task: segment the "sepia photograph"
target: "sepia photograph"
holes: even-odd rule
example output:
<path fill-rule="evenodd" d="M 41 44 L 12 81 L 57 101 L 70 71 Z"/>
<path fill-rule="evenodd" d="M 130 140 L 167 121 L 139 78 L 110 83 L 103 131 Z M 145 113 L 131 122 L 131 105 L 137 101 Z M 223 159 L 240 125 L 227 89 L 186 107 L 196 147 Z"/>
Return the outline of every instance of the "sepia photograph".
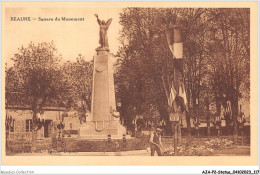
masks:
<path fill-rule="evenodd" d="M 79 164 L 98 164 L 86 157 L 90 156 L 98 160 L 113 160 L 117 164 L 174 164 L 178 158 L 196 165 L 198 156 L 207 164 L 214 161 L 206 160 L 235 160 L 249 163 L 253 161 L 257 165 L 258 145 L 258 129 L 257 94 L 258 88 L 257 51 L 256 46 L 257 40 L 251 33 L 257 29 L 257 22 L 252 20 L 257 11 L 253 3 L 246 5 L 239 3 L 238 7 L 205 5 L 199 6 L 186 4 L 177 6 L 173 3 L 163 4 L 130 3 L 80 2 L 2 2 L 2 9 L 2 116 L 2 163 L 13 164 L 18 161 L 26 160 L 28 164 L 41 164 L 40 158 L 46 161 L 42 164 L 55 164 L 55 161 L 77 160 Z M 116 158 L 134 156 L 137 162 L 130 163 L 124 159 Z M 101 164 L 111 164 L 107 161 Z M 256 73 L 254 78 L 252 73 Z"/>

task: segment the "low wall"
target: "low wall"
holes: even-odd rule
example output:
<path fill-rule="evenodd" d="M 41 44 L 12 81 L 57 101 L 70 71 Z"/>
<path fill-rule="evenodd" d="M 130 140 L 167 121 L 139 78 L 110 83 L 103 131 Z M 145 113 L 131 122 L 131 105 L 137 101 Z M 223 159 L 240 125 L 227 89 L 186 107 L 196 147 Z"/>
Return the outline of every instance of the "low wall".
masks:
<path fill-rule="evenodd" d="M 24 140 L 10 140 L 12 141 L 7 141 L 6 148 L 6 152 L 9 153 L 15 154 L 18 153 L 24 153 L 31 152 L 32 143 L 30 141 Z M 52 148 L 52 139 L 44 139 L 42 140 L 37 140 L 37 145 L 36 150 L 51 150 Z"/>
<path fill-rule="evenodd" d="M 227 136 L 232 134 L 231 132 L 230 134 L 227 127 L 221 127 L 221 135 L 223 136 Z M 207 136 L 207 128 L 205 127 L 201 127 L 200 126 L 199 131 L 200 136 Z M 243 129 L 244 133 L 243 131 L 244 136 L 250 136 L 250 126 L 244 126 L 244 131 Z M 210 131 L 211 136 L 217 136 L 217 130 L 211 126 Z M 197 132 L 195 128 L 191 128 L 191 134 L 192 136 L 196 136 L 197 134 Z M 183 136 L 187 136 L 187 128 L 182 128 L 182 134 Z M 241 136 L 241 132 L 238 128 L 238 135 Z M 231 131 L 232 133 L 232 130 Z"/>
<path fill-rule="evenodd" d="M 139 150 L 146 150 L 147 147 L 149 147 L 148 140 L 146 139 L 135 139 L 137 138 L 126 139 L 126 141 L 123 141 L 123 139 L 119 140 L 110 140 L 112 141 L 104 140 L 87 140 L 72 138 L 65 138 L 61 139 L 53 139 L 52 146 L 53 144 L 53 149 L 58 151 L 65 152 L 113 152 Z"/>

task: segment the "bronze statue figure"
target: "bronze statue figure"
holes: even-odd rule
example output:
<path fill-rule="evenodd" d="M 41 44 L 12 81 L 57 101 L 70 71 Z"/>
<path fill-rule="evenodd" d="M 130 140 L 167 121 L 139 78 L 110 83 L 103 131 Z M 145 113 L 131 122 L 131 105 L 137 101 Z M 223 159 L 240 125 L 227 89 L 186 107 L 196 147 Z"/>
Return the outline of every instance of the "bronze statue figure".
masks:
<path fill-rule="evenodd" d="M 99 19 L 97 14 L 94 15 L 97 17 L 97 21 L 100 26 L 100 37 L 99 42 L 101 46 L 98 48 L 104 48 L 108 49 L 109 45 L 108 44 L 107 31 L 112 21 L 112 18 L 110 18 L 106 23 L 103 19 L 102 21 Z"/>

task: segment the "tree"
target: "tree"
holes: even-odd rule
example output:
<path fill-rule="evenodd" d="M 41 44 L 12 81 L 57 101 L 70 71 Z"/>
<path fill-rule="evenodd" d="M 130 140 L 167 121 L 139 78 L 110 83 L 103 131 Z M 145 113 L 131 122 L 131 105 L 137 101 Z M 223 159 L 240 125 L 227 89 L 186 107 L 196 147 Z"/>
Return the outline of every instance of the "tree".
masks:
<path fill-rule="evenodd" d="M 61 81 L 61 77 L 60 66 L 61 55 L 58 55 L 55 46 L 53 42 L 49 43 L 43 42 L 44 43 L 35 44 L 31 42 L 27 47 L 21 47 L 18 53 L 14 55 L 11 59 L 14 63 L 13 67 L 9 68 L 6 75 L 7 79 L 6 84 L 6 94 L 7 104 L 9 100 L 13 103 L 19 104 L 23 106 L 28 106 L 32 109 L 33 113 L 32 131 L 32 150 L 35 151 L 37 144 L 37 139 L 36 122 L 37 118 L 36 114 L 45 106 L 50 105 L 58 105 L 64 87 Z"/>
<path fill-rule="evenodd" d="M 160 120 L 164 120 L 168 125 L 168 131 L 171 131 L 168 113 L 167 98 L 164 90 L 162 78 L 166 74 L 168 74 L 174 70 L 172 64 L 164 64 L 171 61 L 172 57 L 164 34 L 164 30 L 168 19 L 163 16 L 168 10 L 162 9 L 154 9 L 132 8 L 123 9 L 123 13 L 121 13 L 120 22 L 123 25 L 122 38 L 124 44 L 120 50 L 118 56 L 120 59 L 118 63 L 120 68 L 119 68 L 116 82 L 119 88 L 119 95 L 122 101 L 122 108 L 129 111 L 129 107 L 136 110 L 129 113 L 134 114 L 142 115 L 149 118 L 147 110 L 156 111 L 160 114 Z M 170 69 L 166 69 L 167 65 Z M 166 23 L 161 25 L 164 21 Z"/>
<path fill-rule="evenodd" d="M 226 124 L 231 128 L 233 123 L 234 127 L 233 134 L 237 137 L 237 125 L 238 107 L 238 103 L 239 99 L 246 99 L 241 95 L 246 93 L 249 98 L 250 82 L 249 76 L 250 74 L 250 62 L 249 33 L 250 35 L 249 24 L 250 20 L 249 19 L 250 13 L 249 9 L 215 9 L 210 11 L 209 15 L 211 20 L 211 35 L 213 39 L 210 47 L 211 49 L 210 55 L 212 63 L 212 77 L 214 78 L 215 92 L 217 108 L 218 113 L 220 113 L 221 102 L 225 106 L 227 100 L 231 102 L 232 115 L 226 115 L 226 121 L 231 121 Z"/>
<path fill-rule="evenodd" d="M 125 8 L 120 15 L 120 24 L 124 27 L 121 33 L 122 45 L 118 54 L 120 58 L 118 62 L 117 81 L 116 81 L 119 91 L 119 95 L 122 100 L 122 109 L 125 104 L 125 110 L 129 112 L 129 109 L 137 109 L 138 113 L 143 114 L 146 104 L 152 104 L 159 112 L 162 120 L 166 120 L 169 124 L 169 118 L 167 110 L 167 92 L 171 85 L 172 80 L 176 63 L 172 58 L 165 36 L 165 31 L 171 23 L 182 27 L 184 44 L 183 65 L 184 79 L 187 95 L 188 107 L 190 110 L 190 115 L 186 115 L 186 119 L 189 131 L 190 125 L 190 117 L 206 119 L 209 129 L 211 116 L 219 116 L 221 111 L 221 104 L 223 104 L 223 94 L 225 94 L 232 103 L 232 118 L 236 118 L 237 114 L 238 100 L 245 97 L 248 92 L 250 85 L 249 76 L 250 68 L 249 63 L 250 59 L 249 36 L 249 9 L 237 9 L 177 8 Z M 216 110 L 211 110 L 214 103 Z"/>
<path fill-rule="evenodd" d="M 91 110 L 91 106 L 92 84 L 93 64 L 94 63 L 85 61 L 83 56 L 79 55 L 76 60 L 76 62 L 67 61 L 63 66 L 62 69 L 63 80 L 65 85 L 66 85 L 66 96 L 64 96 L 63 101 L 64 105 L 70 107 L 78 107 L 84 117 L 86 112 Z"/>
<path fill-rule="evenodd" d="M 142 96 L 139 95 L 138 98 L 143 97 L 141 101 L 155 105 L 160 113 L 161 119 L 167 121 L 169 127 L 170 125 L 168 113 L 167 98 L 168 92 L 171 86 L 176 63 L 173 59 L 166 40 L 165 31 L 169 26 L 170 23 L 181 26 L 183 30 L 185 46 L 184 51 L 184 71 L 186 71 L 184 74 L 185 81 L 188 98 L 188 106 L 191 107 L 190 104 L 192 98 L 194 110 L 196 106 L 196 99 L 199 95 L 199 90 L 201 76 L 203 73 L 203 65 L 202 67 L 204 56 L 203 47 L 205 43 L 203 39 L 205 29 L 200 26 L 204 21 L 199 17 L 205 11 L 202 9 L 175 9 L 177 8 L 156 9 L 128 8 L 123 10 L 120 21 L 123 26 L 122 38 L 125 39 L 127 44 L 122 47 L 119 55 L 122 59 L 122 64 L 135 64 L 132 66 L 125 66 L 129 71 L 129 69 L 137 75 L 134 79 L 141 79 L 141 83 L 139 83 Z M 188 128 L 190 128 L 190 115 L 186 115 L 187 119 Z M 133 73 L 128 78 L 132 78 Z M 123 66 L 121 69 L 125 70 Z M 140 103 L 138 106 L 141 107 Z"/>

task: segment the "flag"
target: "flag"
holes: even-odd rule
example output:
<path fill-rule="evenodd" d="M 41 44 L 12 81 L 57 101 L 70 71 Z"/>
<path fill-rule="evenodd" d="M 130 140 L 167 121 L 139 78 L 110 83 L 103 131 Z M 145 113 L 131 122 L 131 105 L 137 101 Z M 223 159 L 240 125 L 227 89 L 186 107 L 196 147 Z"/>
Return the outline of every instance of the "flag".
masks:
<path fill-rule="evenodd" d="M 172 84 L 169 97 L 168 102 L 168 104 L 169 106 L 173 106 L 173 102 L 175 99 L 177 95 L 177 93 L 173 85 L 174 84 Z"/>
<path fill-rule="evenodd" d="M 238 116 L 237 119 L 239 123 L 242 123 L 243 121 L 243 116 Z"/>
<path fill-rule="evenodd" d="M 183 44 L 181 36 L 181 32 L 180 28 L 176 27 L 172 28 L 170 28 L 166 30 L 166 34 L 167 42 L 172 53 L 174 58 L 178 59 L 182 59 L 183 55 Z"/>
<path fill-rule="evenodd" d="M 188 110 L 187 99 L 185 90 L 184 83 L 181 83 L 179 87 L 179 98 L 180 96 L 183 100 L 184 104 L 183 108 L 187 110 L 185 111 L 190 111 Z"/>
<path fill-rule="evenodd" d="M 172 53 L 173 53 L 173 57 L 177 59 L 182 59 L 183 55 L 183 43 L 174 43 L 171 45 L 169 45 L 169 47 Z"/>
<path fill-rule="evenodd" d="M 231 103 L 228 99 L 227 104 L 227 114 L 228 112 L 230 116 L 232 119 L 232 111 L 231 107 Z"/>
<path fill-rule="evenodd" d="M 226 102 L 225 108 L 223 105 L 224 109 L 224 116 L 225 116 L 229 115 L 231 119 L 232 117 L 232 112 L 231 103 L 228 99 Z"/>
<path fill-rule="evenodd" d="M 185 88 L 183 83 L 181 83 L 179 89 L 179 96 L 183 98 L 185 106 L 187 104 L 187 100 L 186 95 Z"/>

